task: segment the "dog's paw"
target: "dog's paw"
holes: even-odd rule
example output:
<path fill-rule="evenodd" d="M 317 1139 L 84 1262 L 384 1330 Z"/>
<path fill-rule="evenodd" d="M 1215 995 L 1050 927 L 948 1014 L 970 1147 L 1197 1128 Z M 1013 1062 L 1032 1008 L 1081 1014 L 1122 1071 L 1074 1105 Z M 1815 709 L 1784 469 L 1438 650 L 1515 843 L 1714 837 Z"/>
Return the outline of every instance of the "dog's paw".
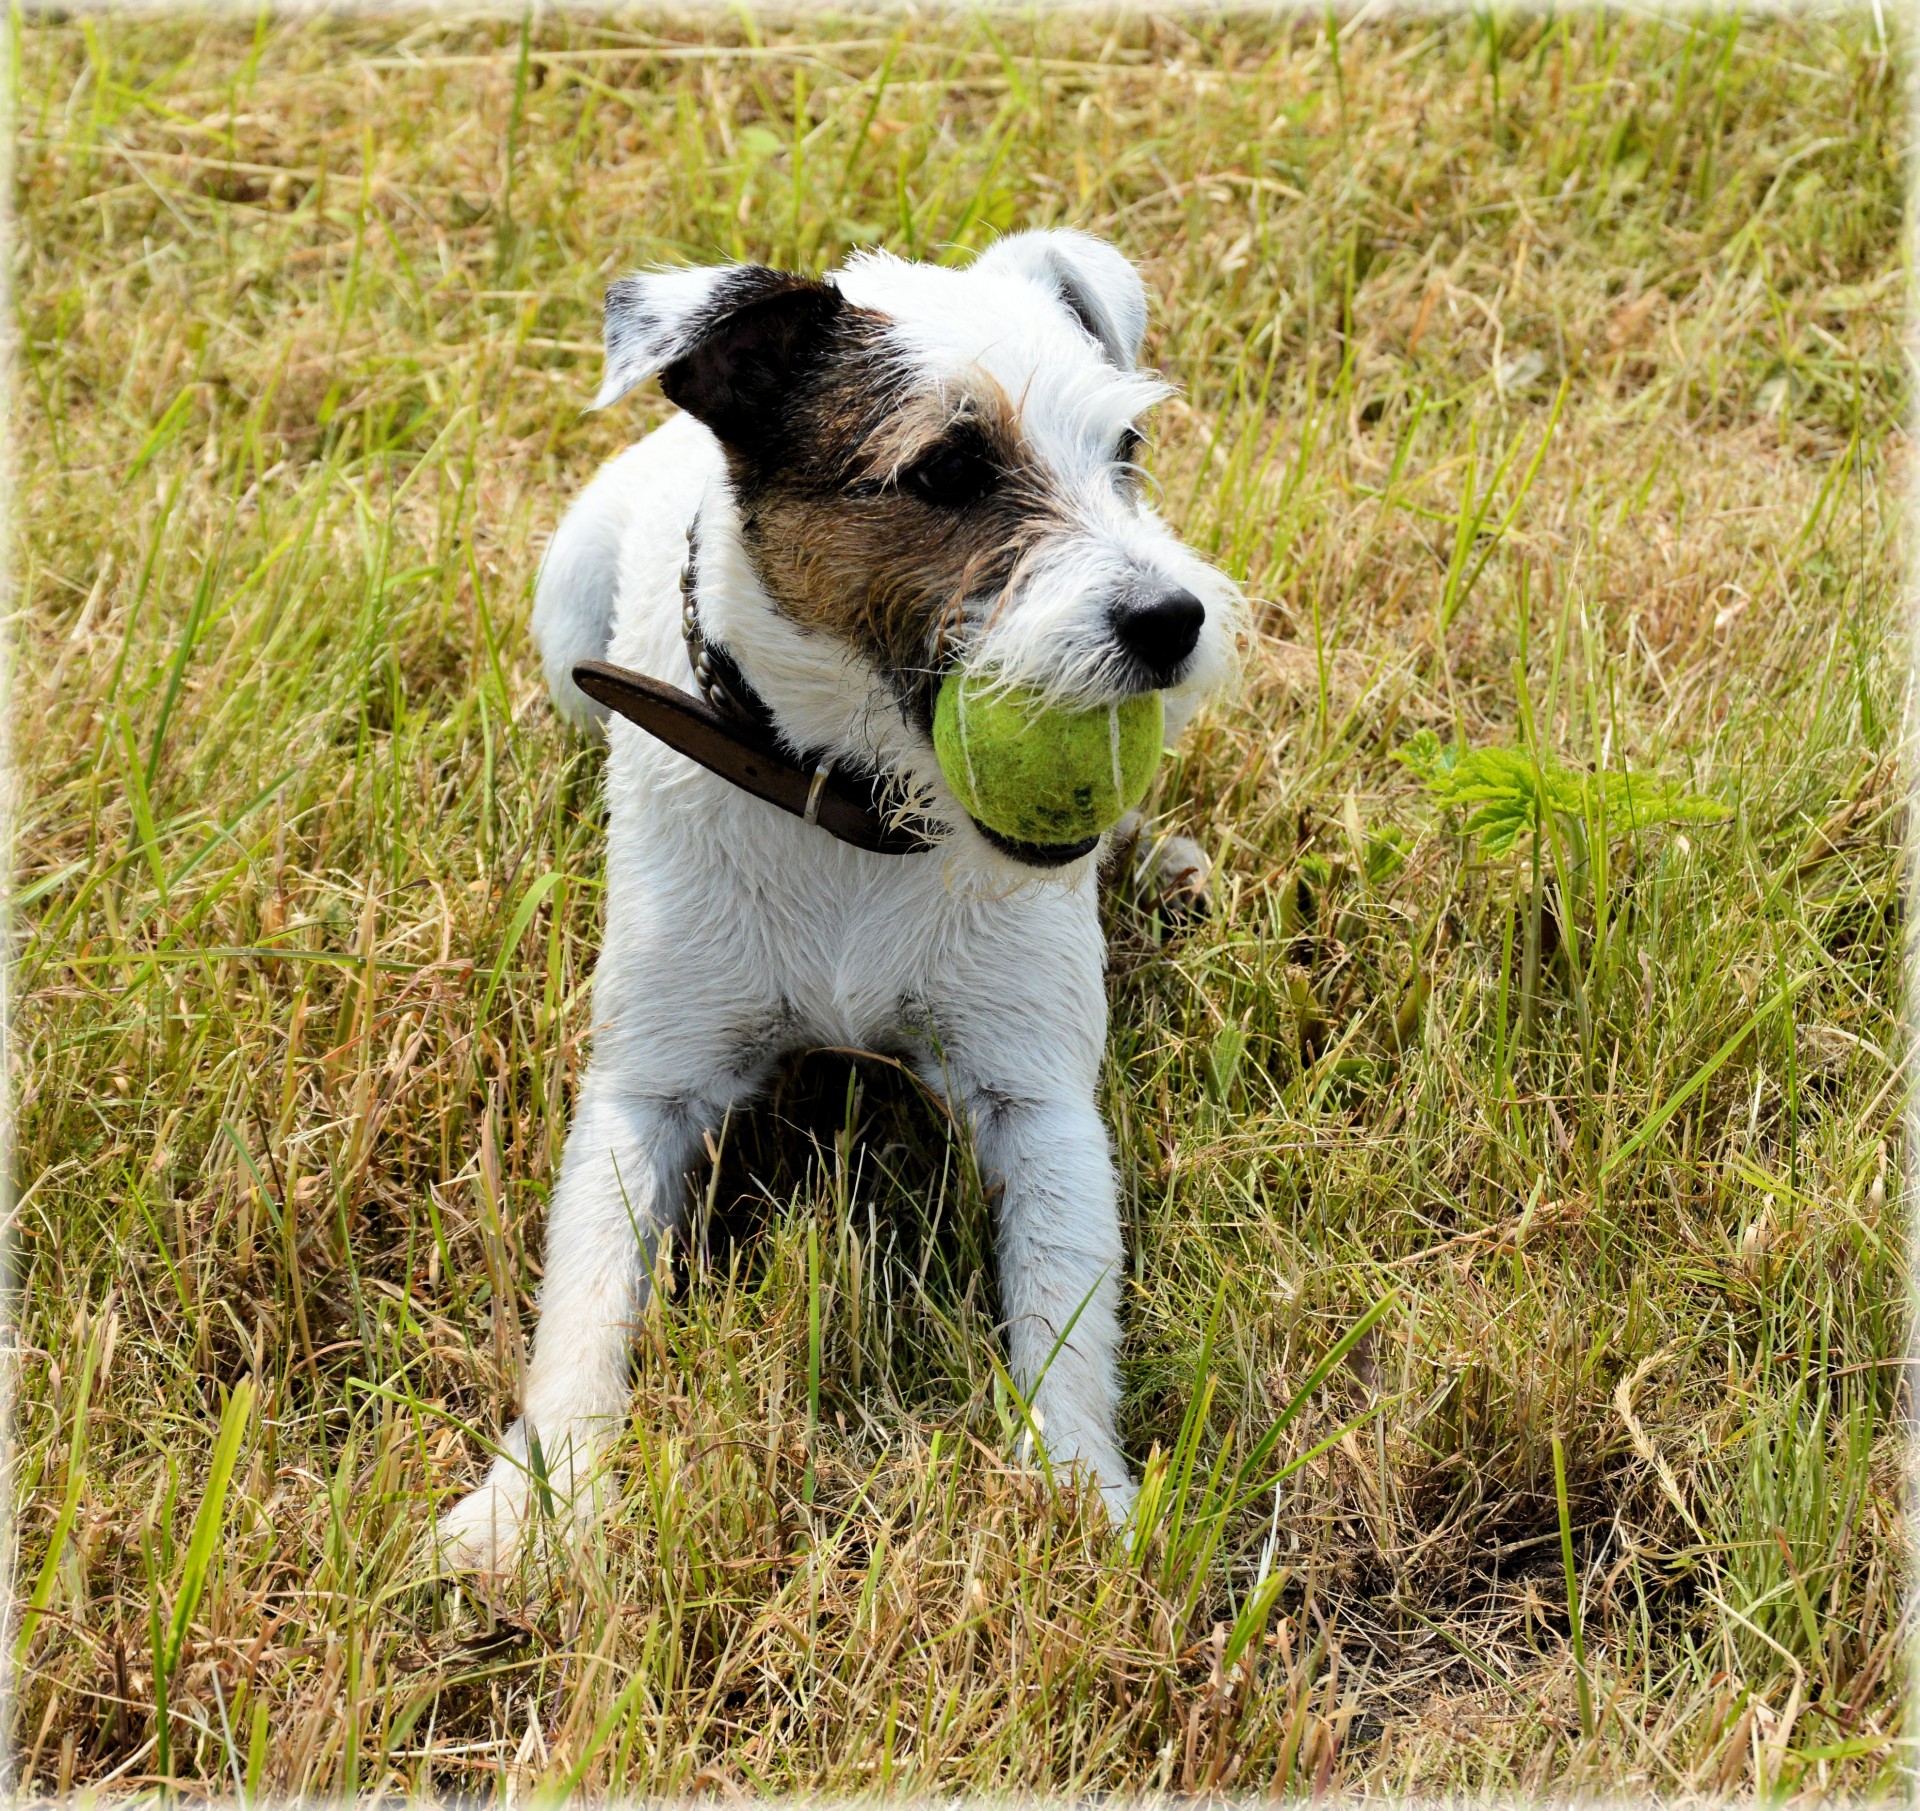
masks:
<path fill-rule="evenodd" d="M 1137 910 L 1173 929 L 1205 919 L 1211 912 L 1210 860 L 1195 840 L 1170 832 L 1154 832 L 1138 812 L 1128 813 L 1114 833 L 1114 866 L 1118 883 Z"/>
<path fill-rule="evenodd" d="M 1058 1484 L 1072 1483 L 1086 1490 L 1096 1490 L 1116 1529 L 1127 1523 L 1139 1490 L 1123 1457 L 1110 1440 L 1094 1435 L 1075 1437 L 1057 1430 L 1044 1437 L 1045 1464 Z M 1022 1465 L 1038 1465 L 1042 1458 L 1030 1431 L 1019 1440 L 1016 1453 Z"/>
<path fill-rule="evenodd" d="M 1158 912 L 1168 924 L 1186 924 L 1207 918 L 1211 912 L 1210 878 L 1212 865 L 1202 848 L 1191 838 L 1169 833 L 1148 840 L 1136 856 L 1136 893 L 1146 910 Z"/>
<path fill-rule="evenodd" d="M 1091 1450 L 1084 1449 L 1066 1462 L 1075 1481 L 1087 1492 L 1097 1491 L 1114 1534 L 1132 1552 L 1140 1536 L 1134 1514 L 1140 1491 L 1128 1465 L 1115 1447 L 1102 1441 Z"/>
<path fill-rule="evenodd" d="M 443 1567 L 459 1572 L 499 1573 L 511 1570 L 523 1547 L 536 1531 L 577 1555 L 618 1495 L 602 1460 L 603 1446 L 597 1438 L 577 1437 L 561 1443 L 557 1453 L 549 1454 L 528 1438 L 524 1422 L 516 1422 L 506 1435 L 484 1482 L 438 1521 L 437 1544 Z"/>
<path fill-rule="evenodd" d="M 1103 1503 L 1115 1528 L 1124 1528 L 1130 1520 L 1138 1495 L 1138 1486 L 1123 1468 L 1118 1478 L 1100 1477 L 1098 1485 Z"/>
<path fill-rule="evenodd" d="M 498 1459 L 485 1481 L 438 1521 L 437 1542 L 441 1561 L 450 1571 L 496 1573 L 510 1570 L 525 1533 L 529 1493 L 524 1464 Z"/>

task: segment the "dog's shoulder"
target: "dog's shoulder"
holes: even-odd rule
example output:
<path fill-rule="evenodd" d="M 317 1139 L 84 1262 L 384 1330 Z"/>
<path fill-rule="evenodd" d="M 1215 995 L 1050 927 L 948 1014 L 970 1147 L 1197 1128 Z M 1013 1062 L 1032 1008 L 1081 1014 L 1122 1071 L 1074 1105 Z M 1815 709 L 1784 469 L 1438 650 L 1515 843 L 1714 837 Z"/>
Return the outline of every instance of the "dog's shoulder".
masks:
<path fill-rule="evenodd" d="M 568 510 L 547 549 L 537 581 L 532 626 L 552 696 L 560 713 L 584 725 L 606 722 L 606 709 L 580 693 L 570 677 L 578 661 L 612 658 L 665 678 L 672 647 L 659 628 L 677 615 L 677 573 L 685 555 L 688 526 L 724 461 L 709 430 L 686 415 L 677 415 L 604 465 Z"/>
<path fill-rule="evenodd" d="M 687 557 L 689 531 L 703 498 L 724 470 L 724 459 L 711 433 L 691 417 L 678 414 L 621 456 L 607 471 L 617 475 L 620 522 L 605 659 L 684 685 L 688 678 L 681 617 L 680 573 Z"/>

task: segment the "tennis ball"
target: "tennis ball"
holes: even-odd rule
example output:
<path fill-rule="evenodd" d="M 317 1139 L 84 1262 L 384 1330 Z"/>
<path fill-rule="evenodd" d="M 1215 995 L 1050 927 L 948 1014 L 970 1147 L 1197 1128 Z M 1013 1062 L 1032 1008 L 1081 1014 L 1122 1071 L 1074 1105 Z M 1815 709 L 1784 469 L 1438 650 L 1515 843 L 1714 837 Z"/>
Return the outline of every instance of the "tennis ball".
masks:
<path fill-rule="evenodd" d="M 1162 699 L 1157 692 L 1137 694 L 1112 704 L 1074 711 L 1048 706 L 1031 689 L 1003 687 L 978 677 L 949 674 L 937 692 L 933 743 L 943 774 L 960 803 L 976 821 L 1005 838 L 1038 845 L 1072 844 L 1103 833 L 1144 796 L 1161 755 L 1164 720 Z"/>

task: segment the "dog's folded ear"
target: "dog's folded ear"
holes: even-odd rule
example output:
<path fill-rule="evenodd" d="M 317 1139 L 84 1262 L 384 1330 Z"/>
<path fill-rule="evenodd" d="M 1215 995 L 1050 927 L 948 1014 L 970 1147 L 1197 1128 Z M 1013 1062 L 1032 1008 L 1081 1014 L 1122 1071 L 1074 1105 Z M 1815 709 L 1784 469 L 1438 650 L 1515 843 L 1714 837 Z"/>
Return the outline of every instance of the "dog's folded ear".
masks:
<path fill-rule="evenodd" d="M 611 285 L 605 307 L 606 375 L 593 407 L 605 407 L 656 374 L 669 398 L 731 445 L 749 444 L 766 431 L 783 395 L 821 348 L 846 304 L 835 286 L 752 264 L 708 269 L 666 269 L 636 273 Z"/>
<path fill-rule="evenodd" d="M 1109 359 L 1124 371 L 1137 367 L 1148 320 L 1147 292 L 1137 270 L 1118 250 L 1103 240 L 1070 229 L 1032 230 L 1000 239 L 983 254 L 975 267 L 1022 275 L 1052 290 L 1072 317 L 1099 343 Z"/>

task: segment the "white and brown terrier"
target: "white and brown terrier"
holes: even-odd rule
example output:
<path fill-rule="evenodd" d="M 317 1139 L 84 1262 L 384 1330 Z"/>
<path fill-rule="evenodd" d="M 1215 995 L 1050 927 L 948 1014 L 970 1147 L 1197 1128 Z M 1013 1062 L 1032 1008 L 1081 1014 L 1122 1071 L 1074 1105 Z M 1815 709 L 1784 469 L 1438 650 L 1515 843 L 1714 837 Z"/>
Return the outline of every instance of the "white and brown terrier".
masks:
<path fill-rule="evenodd" d="M 1232 668 L 1245 614 L 1236 586 L 1179 542 L 1151 508 L 1136 461 L 1142 417 L 1169 391 L 1138 363 L 1148 310 L 1140 276 L 1111 246 L 1075 232 L 1006 237 L 962 270 L 865 253 L 819 282 L 754 266 L 647 271 L 615 283 L 606 299 L 604 407 L 656 374 L 681 413 L 604 468 L 561 523 L 540 574 L 533 622 L 556 705 L 581 722 L 607 722 L 593 674 L 625 674 L 658 694 L 695 683 L 804 794 L 807 805 L 614 716 L 609 725 L 606 928 L 594 991 L 595 1037 L 552 1202 L 539 1321 L 523 1407 L 485 1481 L 440 1524 L 453 1563 L 487 1569 L 510 1559 L 537 1493 L 582 1508 L 629 1401 L 629 1346 L 661 1235 L 681 1220 L 704 1141 L 787 1054 L 820 1045 L 875 1049 L 909 1060 L 967 1122 L 992 1196 L 1008 1367 L 1055 1469 L 1082 1468 L 1120 1519 L 1134 1490 L 1115 1432 L 1122 1242 L 1109 1137 L 1095 1105 L 1106 1021 L 1095 843 L 1042 848 L 1006 842 L 971 821 L 942 780 L 930 734 L 934 690 L 949 671 L 987 672 L 1084 706 L 1151 688 L 1163 691 L 1169 741 Z M 815 812 L 826 778 L 847 823 L 884 795 L 901 808 L 866 816 L 914 832 L 864 837 Z"/>

